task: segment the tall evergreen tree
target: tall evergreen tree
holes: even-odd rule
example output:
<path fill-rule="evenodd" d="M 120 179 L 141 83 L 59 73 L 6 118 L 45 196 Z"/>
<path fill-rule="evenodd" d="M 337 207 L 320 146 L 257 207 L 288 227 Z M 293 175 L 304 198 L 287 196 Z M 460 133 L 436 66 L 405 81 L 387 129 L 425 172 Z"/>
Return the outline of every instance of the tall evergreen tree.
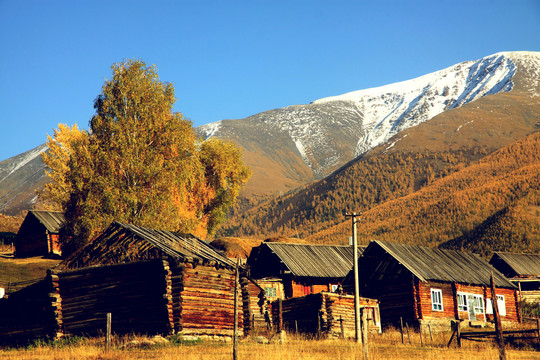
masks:
<path fill-rule="evenodd" d="M 95 113 L 90 122 L 90 132 L 82 132 L 62 126 L 47 143 L 56 150 L 43 158 L 49 169 L 49 175 L 53 181 L 46 190 L 46 196 L 55 201 L 65 210 L 67 223 L 65 230 L 72 242 L 66 245 L 66 253 L 77 248 L 114 220 L 160 229 L 193 233 L 202 237 L 214 232 L 224 220 L 224 216 L 249 178 L 250 171 L 242 162 L 240 149 L 233 144 L 218 140 L 198 141 L 192 127 L 192 123 L 181 114 L 172 110 L 175 101 L 173 85 L 159 81 L 155 66 L 147 66 L 144 62 L 130 60 L 112 66 L 113 77 L 105 83 L 94 103 Z"/>

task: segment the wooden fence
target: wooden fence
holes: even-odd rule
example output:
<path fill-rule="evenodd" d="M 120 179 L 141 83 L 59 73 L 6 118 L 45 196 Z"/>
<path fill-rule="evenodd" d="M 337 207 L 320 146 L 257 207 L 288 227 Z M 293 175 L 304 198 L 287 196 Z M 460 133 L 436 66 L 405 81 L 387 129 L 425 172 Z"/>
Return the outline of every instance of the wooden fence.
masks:
<path fill-rule="evenodd" d="M 460 347 L 463 340 L 474 341 L 478 342 L 493 341 L 497 340 L 497 333 L 495 330 L 481 331 L 463 331 L 461 330 L 458 322 L 454 322 L 452 326 L 453 330 L 451 337 L 448 343 L 448 348 L 452 343 L 455 337 L 457 346 Z M 540 344 L 540 319 L 536 319 L 536 327 L 531 329 L 509 330 L 503 330 L 502 333 L 505 341 L 526 340 L 534 340 Z"/>

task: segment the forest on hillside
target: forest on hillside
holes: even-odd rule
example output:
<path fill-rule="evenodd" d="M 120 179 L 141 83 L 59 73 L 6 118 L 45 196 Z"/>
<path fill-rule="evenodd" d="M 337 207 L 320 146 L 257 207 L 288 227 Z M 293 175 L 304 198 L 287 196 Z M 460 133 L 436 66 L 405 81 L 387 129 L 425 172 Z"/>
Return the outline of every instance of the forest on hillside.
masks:
<path fill-rule="evenodd" d="M 455 151 L 431 151 L 427 150 L 406 153 L 400 152 L 361 157 L 349 163 L 327 178 L 303 187 L 296 191 L 270 200 L 246 212 L 234 214 L 218 232 L 216 236 L 292 236 L 303 238 L 343 222 L 345 212 L 363 212 L 385 202 L 397 199 L 412 193 L 446 176 L 462 169 L 493 151 L 490 149 L 477 147 L 472 149 L 463 149 Z"/>
<path fill-rule="evenodd" d="M 366 212 L 360 217 L 358 226 L 360 242 L 366 243 L 372 239 L 441 247 L 472 251 L 487 255 L 491 251 L 540 252 L 540 133 L 536 133 L 524 139 L 497 151 L 489 156 L 414 193 L 393 201 L 389 201 Z M 350 226 L 346 223 L 342 223 L 306 238 L 311 242 L 330 243 L 339 242 L 350 233 Z"/>

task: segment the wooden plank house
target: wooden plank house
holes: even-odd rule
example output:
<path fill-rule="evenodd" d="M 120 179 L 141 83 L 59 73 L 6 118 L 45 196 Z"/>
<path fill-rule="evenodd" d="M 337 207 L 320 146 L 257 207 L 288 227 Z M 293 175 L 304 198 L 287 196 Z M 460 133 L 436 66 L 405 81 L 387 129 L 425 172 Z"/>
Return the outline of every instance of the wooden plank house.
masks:
<path fill-rule="evenodd" d="M 519 288 L 519 297 L 520 301 L 535 302 L 540 304 L 540 255 L 536 254 L 523 254 L 503 252 L 494 252 L 489 262 L 494 267 L 502 273 L 513 283 Z"/>
<path fill-rule="evenodd" d="M 59 243 L 59 232 L 65 220 L 64 214 L 62 212 L 30 210 L 22 223 L 15 240 L 15 255 L 18 257 L 42 256 L 51 255 L 61 255 L 61 249 Z"/>
<path fill-rule="evenodd" d="M 332 292 L 337 290 L 342 280 L 353 267 L 353 250 L 351 246 L 322 245 L 314 245 L 270 242 L 264 242 L 259 246 L 253 248 L 247 261 L 248 268 L 251 276 L 262 284 L 265 284 L 265 288 L 271 287 L 276 288 L 269 293 L 270 298 L 275 293 L 279 293 L 279 288 L 270 284 L 269 279 L 281 279 L 285 298 L 297 297 L 324 291 Z"/>
<path fill-rule="evenodd" d="M 32 326 L 46 328 L 42 332 L 52 336 L 94 334 L 104 331 L 106 313 L 112 312 L 112 330 L 117 333 L 177 333 L 188 335 L 227 337 L 233 335 L 234 317 L 235 262 L 229 259 L 208 244 L 194 236 L 145 228 L 117 222 L 113 222 L 105 231 L 89 244 L 66 259 L 55 269 L 50 270 L 44 281 L 45 296 L 49 301 L 48 306 L 41 305 L 45 315 L 46 325 L 38 321 Z M 249 334 L 257 325 L 266 328 L 263 308 L 264 300 L 262 288 L 246 277 L 242 270 L 238 288 L 239 312 L 238 324 L 240 336 Z M 30 325 L 14 334 L 0 326 L 0 334 L 17 338 L 31 335 L 34 331 Z M 0 312 L 8 313 L 18 306 L 13 302 L 0 303 Z M 25 315 L 19 311 L 14 320 Z"/>
<path fill-rule="evenodd" d="M 500 314 L 503 322 L 520 322 L 520 315 L 518 305 L 517 288 L 501 273 L 489 265 L 487 261 L 472 253 L 377 241 L 372 241 L 367 247 L 358 261 L 360 278 L 359 283 L 361 296 L 379 299 L 382 323 L 398 325 L 401 319 L 412 325 L 450 326 L 450 320 L 462 320 L 468 322 L 484 322 L 493 320 L 493 309 L 491 301 L 490 278 L 493 271 Z M 348 275 L 344 285 L 347 291 L 352 287 L 352 275 Z"/>

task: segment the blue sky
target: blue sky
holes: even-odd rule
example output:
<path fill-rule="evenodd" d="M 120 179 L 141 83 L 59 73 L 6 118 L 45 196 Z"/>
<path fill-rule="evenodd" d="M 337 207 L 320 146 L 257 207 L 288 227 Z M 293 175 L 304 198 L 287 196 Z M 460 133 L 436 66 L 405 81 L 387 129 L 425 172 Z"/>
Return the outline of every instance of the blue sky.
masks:
<path fill-rule="evenodd" d="M 174 1 L 0 0 L 0 161 L 41 145 L 60 123 L 77 124 L 86 130 L 93 111 L 93 101 L 100 92 L 105 79 L 111 77 L 110 65 L 132 57 L 157 66 L 160 79 L 174 84 L 177 98 L 175 109 L 193 121 L 195 126 L 224 119 L 241 118 L 274 108 L 308 103 L 316 99 L 405 80 L 445 68 L 462 61 L 475 60 L 500 51 L 540 51 L 540 1 L 534 0 L 343 1 L 257 1 Z"/>

